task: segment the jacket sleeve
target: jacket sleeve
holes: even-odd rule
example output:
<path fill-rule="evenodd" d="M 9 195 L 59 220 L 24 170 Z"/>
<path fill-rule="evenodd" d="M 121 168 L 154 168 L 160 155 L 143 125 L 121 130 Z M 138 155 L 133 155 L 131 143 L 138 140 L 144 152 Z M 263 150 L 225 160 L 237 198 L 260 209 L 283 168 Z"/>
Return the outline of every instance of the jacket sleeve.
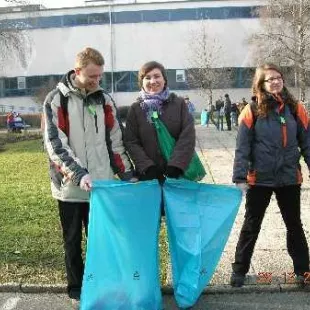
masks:
<path fill-rule="evenodd" d="M 194 121 L 193 116 L 189 113 L 188 109 L 184 100 L 182 100 L 181 107 L 181 131 L 177 141 L 170 159 L 166 165 L 174 166 L 181 169 L 183 171 L 185 171 L 189 164 L 193 156 L 195 149 L 195 132 Z"/>
<path fill-rule="evenodd" d="M 118 117 L 118 113 L 117 109 L 115 105 L 110 98 L 106 98 L 106 103 L 104 108 L 105 118 L 105 124 L 108 131 L 109 129 L 109 137 L 107 140 L 108 149 L 110 149 L 110 160 L 113 171 L 118 175 L 121 180 L 129 180 L 133 175 L 133 168 L 130 160 L 125 149 L 123 137 L 123 128 L 121 122 Z"/>
<path fill-rule="evenodd" d="M 250 105 L 248 104 L 242 111 L 240 115 L 238 120 L 239 126 L 237 137 L 233 170 L 233 176 L 232 181 L 235 183 L 243 183 L 247 181 L 247 175 L 248 171 L 251 152 L 251 147 L 254 136 L 254 120 Z"/>
<path fill-rule="evenodd" d="M 56 169 L 59 172 L 65 177 L 71 180 L 74 185 L 79 185 L 81 178 L 88 173 L 70 147 L 68 141 L 67 131 L 70 129 L 66 127 L 65 120 L 65 114 L 60 105 L 60 98 L 58 90 L 55 90 L 47 95 L 43 106 L 44 134 L 44 138 L 45 144 L 51 163 Z"/>
<path fill-rule="evenodd" d="M 307 165 L 309 170 L 310 170 L 310 137 L 309 118 L 308 114 L 302 103 L 298 102 L 296 108 L 296 113 L 297 131 L 297 135 L 298 143 L 300 150 L 301 153 Z"/>
<path fill-rule="evenodd" d="M 155 164 L 146 154 L 142 146 L 139 138 L 138 129 L 139 125 L 136 118 L 134 104 L 129 109 L 126 121 L 125 134 L 125 145 L 128 151 L 130 156 L 134 163 L 136 169 L 140 174 L 146 171 L 150 166 L 154 166 Z"/>

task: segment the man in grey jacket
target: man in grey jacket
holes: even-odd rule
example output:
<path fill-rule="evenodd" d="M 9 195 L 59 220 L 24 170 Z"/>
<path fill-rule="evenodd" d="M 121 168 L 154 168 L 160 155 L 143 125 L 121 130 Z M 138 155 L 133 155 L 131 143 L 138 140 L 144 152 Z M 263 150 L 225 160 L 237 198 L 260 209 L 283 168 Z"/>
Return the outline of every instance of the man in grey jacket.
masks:
<path fill-rule="evenodd" d="M 92 48 L 86 48 L 76 55 L 75 69 L 68 72 L 58 84 L 56 88 L 48 94 L 44 103 L 44 139 L 50 162 L 51 189 L 53 197 L 58 200 L 59 213 L 63 232 L 66 271 L 68 284 L 68 296 L 74 300 L 79 300 L 80 296 L 84 267 L 81 248 L 82 232 L 83 224 L 87 235 L 89 207 L 89 193 L 92 188 L 92 179 L 112 179 L 116 176 L 123 180 L 128 180 L 132 178 L 132 167 L 123 145 L 121 126 L 116 116 L 116 108 L 111 99 L 99 85 L 103 73 L 104 59 L 98 51 Z"/>

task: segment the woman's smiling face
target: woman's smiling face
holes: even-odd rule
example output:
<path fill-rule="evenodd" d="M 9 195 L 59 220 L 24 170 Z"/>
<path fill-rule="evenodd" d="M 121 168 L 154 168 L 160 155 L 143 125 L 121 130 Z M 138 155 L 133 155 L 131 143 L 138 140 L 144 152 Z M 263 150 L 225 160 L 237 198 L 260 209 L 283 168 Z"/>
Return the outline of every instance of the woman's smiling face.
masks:
<path fill-rule="evenodd" d="M 142 84 L 144 91 L 152 95 L 160 93 L 164 88 L 165 84 L 165 80 L 160 69 L 156 68 L 154 68 L 154 69 L 150 71 L 145 75 L 143 79 Z"/>
<path fill-rule="evenodd" d="M 273 70 L 269 69 L 271 70 L 266 70 L 265 74 L 264 85 L 265 90 L 270 93 L 275 95 L 281 93 L 282 90 L 284 85 L 283 80 L 283 78 L 281 74 L 275 70 Z"/>

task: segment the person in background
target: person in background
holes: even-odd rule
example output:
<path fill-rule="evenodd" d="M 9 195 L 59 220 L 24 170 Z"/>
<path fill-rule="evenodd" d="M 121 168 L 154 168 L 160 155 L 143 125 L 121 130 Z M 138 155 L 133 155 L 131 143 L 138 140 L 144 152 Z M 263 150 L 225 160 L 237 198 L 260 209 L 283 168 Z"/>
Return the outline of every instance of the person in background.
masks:
<path fill-rule="evenodd" d="M 210 103 L 209 105 L 208 103 L 207 108 L 203 109 L 201 113 L 201 124 L 202 126 L 206 126 L 209 127 L 209 123 L 211 115 L 211 108 L 212 110 Z"/>
<path fill-rule="evenodd" d="M 185 94 L 184 99 L 187 105 L 189 112 L 193 117 L 194 119 L 195 117 L 195 113 L 196 109 L 193 103 L 189 100 L 189 96 L 187 94 L 186 96 Z"/>
<path fill-rule="evenodd" d="M 245 276 L 249 270 L 251 259 L 265 213 L 274 192 L 281 214 L 287 229 L 287 246 L 288 252 L 292 259 L 297 283 L 304 285 L 305 277 L 309 269 L 309 251 L 300 216 L 300 193 L 302 180 L 301 167 L 299 161 L 302 154 L 309 170 L 310 166 L 309 122 L 307 113 L 302 103 L 297 101 L 285 86 L 282 72 L 278 67 L 272 64 L 265 64 L 256 68 L 252 90 L 255 97 L 255 105 L 246 105 L 239 118 L 239 125 L 233 171 L 233 182 L 246 193 L 246 202 L 245 207 L 246 211 L 235 254 L 235 260 L 232 265 L 231 286 L 240 287 L 244 284 Z"/>
<path fill-rule="evenodd" d="M 230 131 L 231 131 L 231 101 L 228 94 L 225 94 L 224 97 L 225 97 L 224 108 L 225 117 L 227 126 L 227 130 Z"/>
<path fill-rule="evenodd" d="M 238 114 L 240 115 L 242 111 L 248 103 L 245 98 L 242 98 L 242 101 L 237 104 L 238 110 Z"/>
<path fill-rule="evenodd" d="M 215 123 L 218 131 L 219 129 L 220 131 L 220 122 L 221 124 L 221 130 L 223 130 L 223 117 L 221 115 L 221 110 L 224 106 L 224 102 L 222 98 L 222 96 L 220 96 L 220 97 L 217 101 L 216 99 L 214 115 L 215 115 Z"/>
<path fill-rule="evenodd" d="M 135 166 L 138 177 L 141 181 L 148 180 L 157 179 L 162 183 L 166 177 L 173 178 L 177 178 L 181 177 L 188 166 L 194 153 L 195 143 L 195 131 L 193 118 L 189 112 L 188 105 L 182 97 L 170 92 L 167 83 L 167 77 L 165 69 L 163 65 L 155 61 L 151 61 L 144 64 L 140 69 L 138 76 L 139 85 L 141 89 L 138 98 L 131 106 L 127 116 L 125 132 L 125 144 L 128 150 L 130 156 Z M 155 110 L 159 117 L 175 140 L 176 142 L 171 158 L 167 162 L 162 155 L 158 143 L 157 134 L 152 119 L 152 114 Z"/>
<path fill-rule="evenodd" d="M 12 125 L 14 121 L 14 119 L 15 115 L 14 117 L 15 112 L 12 111 L 8 113 L 6 117 L 7 124 L 7 128 L 10 129 L 12 128 Z"/>
<path fill-rule="evenodd" d="M 225 114 L 225 110 L 224 106 L 222 106 L 219 113 L 219 122 L 220 130 L 222 131 L 224 130 L 224 126 L 223 126 Z"/>
<path fill-rule="evenodd" d="M 238 110 L 237 105 L 236 103 L 232 103 L 231 106 L 231 122 L 234 126 L 238 126 Z"/>
<path fill-rule="evenodd" d="M 47 95 L 44 104 L 43 122 L 45 146 L 49 157 L 52 195 L 58 202 L 59 213 L 63 234 L 67 280 L 67 292 L 73 303 L 77 304 L 80 297 L 84 267 L 81 246 L 83 225 L 87 236 L 89 209 L 89 194 L 92 189 L 92 180 L 97 179 L 114 179 L 115 175 L 124 180 L 132 179 L 132 167 L 123 145 L 121 127 L 118 121 L 116 108 L 110 97 L 105 94 L 99 84 L 103 73 L 104 59 L 100 52 L 92 48 L 87 47 L 77 54 L 74 69 L 68 72 L 58 84 L 56 88 Z"/>

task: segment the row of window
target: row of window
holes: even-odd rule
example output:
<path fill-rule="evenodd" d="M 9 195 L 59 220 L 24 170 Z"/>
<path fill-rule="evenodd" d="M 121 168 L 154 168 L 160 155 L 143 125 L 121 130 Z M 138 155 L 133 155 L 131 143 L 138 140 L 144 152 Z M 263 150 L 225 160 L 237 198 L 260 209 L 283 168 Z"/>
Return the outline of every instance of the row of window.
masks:
<path fill-rule="evenodd" d="M 129 23 L 156 22 L 193 20 L 210 19 L 229 19 L 254 18 L 258 16 L 258 6 L 247 6 L 245 7 L 222 7 L 200 8 L 169 9 L 153 10 L 129 11 L 115 12 L 111 12 L 112 20 L 112 24 Z M 0 20 L 0 29 L 17 29 L 15 28 L 24 29 L 51 28 L 58 27 L 68 27 L 85 25 L 108 24 L 110 23 L 109 11 L 105 13 L 82 14 L 72 15 L 42 17 L 36 17 L 20 19 Z"/>
<path fill-rule="evenodd" d="M 201 87 L 208 88 L 210 83 L 212 83 L 212 88 L 216 89 L 231 88 L 250 88 L 254 72 L 254 68 L 235 68 L 226 68 L 214 69 L 203 75 L 197 69 L 181 70 L 168 69 L 166 72 L 167 73 L 169 89 L 180 90 L 196 89 Z M 46 93 L 53 88 L 61 78 L 61 75 L 47 75 L 45 76 L 33 76 L 23 77 L 3 78 L 0 81 L 0 97 L 27 96 L 35 96 L 39 94 Z M 138 72 L 134 71 L 124 71 L 113 73 L 114 92 L 135 92 L 139 91 L 138 82 Z M 101 82 L 101 86 L 108 91 L 112 92 L 112 76 L 111 72 L 106 72 Z M 290 82 L 290 78 L 285 80 Z"/>

